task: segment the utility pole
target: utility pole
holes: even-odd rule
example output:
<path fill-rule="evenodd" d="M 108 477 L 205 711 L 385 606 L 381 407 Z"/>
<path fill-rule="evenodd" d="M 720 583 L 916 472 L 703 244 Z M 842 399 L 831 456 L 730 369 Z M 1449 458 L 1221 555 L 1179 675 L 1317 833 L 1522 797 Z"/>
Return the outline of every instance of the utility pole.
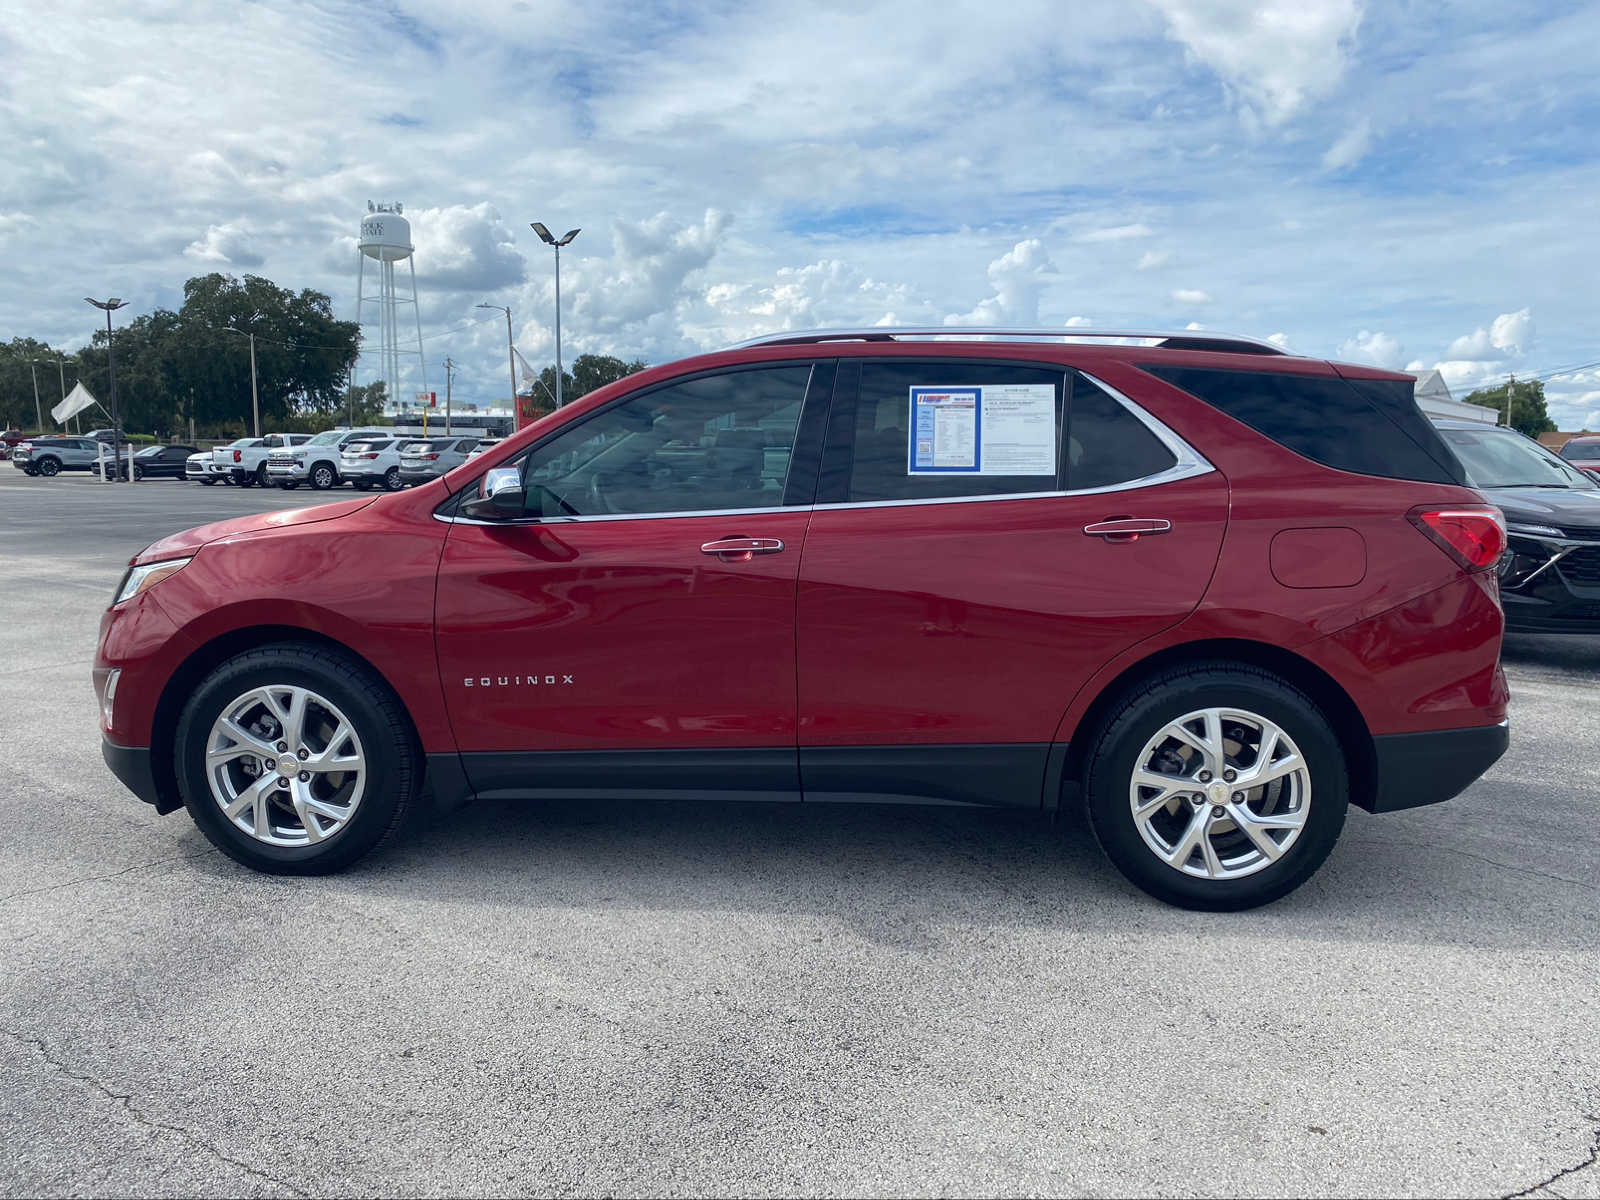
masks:
<path fill-rule="evenodd" d="M 511 410 L 514 427 L 518 419 L 518 412 L 517 395 L 515 381 L 515 365 L 511 310 L 509 306 L 495 305 L 486 303 L 482 303 L 476 306 L 480 308 L 501 310 L 505 313 L 507 327 L 508 349 L 508 367 L 510 372 L 511 394 Z"/>
<path fill-rule="evenodd" d="M 59 355 L 57 359 L 61 399 L 64 401 L 67 395 L 64 379 L 64 357 Z M 73 423 L 72 428 L 75 433 L 77 429 L 76 414 L 71 419 Z"/>
<path fill-rule="evenodd" d="M 122 444 L 120 414 L 117 398 L 112 327 L 112 313 L 128 303 L 113 296 L 104 303 L 85 296 L 86 302 L 106 312 L 108 364 L 113 438 L 113 461 L 112 482 L 121 481 L 121 448 Z"/>
<path fill-rule="evenodd" d="M 447 357 L 444 363 L 447 374 L 446 430 L 446 436 L 452 436 L 452 398 L 454 365 L 452 359 Z"/>
<path fill-rule="evenodd" d="M 252 400 L 254 431 L 253 436 L 257 438 L 261 436 L 260 425 L 256 362 L 253 331 L 248 334 L 250 351 Z"/>
<path fill-rule="evenodd" d="M 1512 419 L 1512 405 L 1514 385 L 1514 373 L 1508 376 L 1508 381 L 1506 387 L 1506 405 L 1505 420 L 1507 428 L 1511 427 Z"/>
<path fill-rule="evenodd" d="M 29 362 L 36 408 L 36 421 L 38 429 L 41 434 L 45 432 L 42 421 L 42 409 L 39 396 L 35 363 L 31 358 Z"/>

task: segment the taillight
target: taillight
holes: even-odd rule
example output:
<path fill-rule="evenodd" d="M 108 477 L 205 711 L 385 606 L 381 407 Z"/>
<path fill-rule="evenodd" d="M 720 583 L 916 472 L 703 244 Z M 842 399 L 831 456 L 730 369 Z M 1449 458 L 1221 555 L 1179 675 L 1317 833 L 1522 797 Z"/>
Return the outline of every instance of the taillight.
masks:
<path fill-rule="evenodd" d="M 361 458 L 368 460 L 374 460 L 378 458 L 379 454 L 375 452 L 361 454 Z"/>
<path fill-rule="evenodd" d="M 242 452 L 239 450 L 233 450 L 233 461 L 237 463 L 242 462 Z"/>
<path fill-rule="evenodd" d="M 425 461 L 435 461 L 439 459 L 440 455 L 439 453 L 431 453 L 422 456 Z"/>
<path fill-rule="evenodd" d="M 1413 524 L 1462 566 L 1470 570 L 1480 570 L 1494 566 L 1507 548 L 1507 536 L 1503 517 L 1499 510 L 1491 507 L 1433 508 L 1424 506 L 1411 511 L 1408 515 Z"/>

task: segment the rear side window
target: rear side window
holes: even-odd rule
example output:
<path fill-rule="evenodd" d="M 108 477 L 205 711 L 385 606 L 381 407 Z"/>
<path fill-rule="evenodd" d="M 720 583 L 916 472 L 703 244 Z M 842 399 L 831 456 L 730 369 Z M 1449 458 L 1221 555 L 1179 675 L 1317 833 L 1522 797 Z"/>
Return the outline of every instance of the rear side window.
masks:
<path fill-rule="evenodd" d="M 1302 456 L 1335 469 L 1380 477 L 1462 485 L 1467 481 L 1461 465 L 1416 406 L 1409 382 L 1146 364 L 1140 369 L 1198 398 Z"/>
<path fill-rule="evenodd" d="M 1066 488 L 1073 491 L 1109 487 L 1157 475 L 1177 465 L 1176 456 L 1133 413 L 1091 381 L 1077 375 L 1070 395 L 1066 463 Z"/>
<path fill-rule="evenodd" d="M 1561 456 L 1571 461 L 1587 461 L 1600 460 L 1600 441 L 1579 443 L 1568 442 L 1561 452 Z"/>
<path fill-rule="evenodd" d="M 1061 488 L 1060 440 L 1064 370 L 934 359 L 927 361 L 866 361 L 862 365 L 849 447 L 830 445 L 830 462 L 824 469 L 831 477 L 847 454 L 850 462 L 842 499 L 847 503 L 1054 492 Z"/>

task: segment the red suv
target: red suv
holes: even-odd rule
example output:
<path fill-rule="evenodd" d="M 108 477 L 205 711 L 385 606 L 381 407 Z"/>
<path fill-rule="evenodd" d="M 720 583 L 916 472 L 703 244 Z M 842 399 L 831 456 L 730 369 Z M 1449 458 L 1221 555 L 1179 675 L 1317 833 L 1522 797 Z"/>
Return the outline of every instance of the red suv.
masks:
<path fill-rule="evenodd" d="M 1115 865 L 1150 894 L 1190 908 L 1239 909 L 1272 901 L 1307 880 L 1334 847 L 1349 803 L 1378 813 L 1449 799 L 1491 766 L 1509 742 L 1495 566 L 1506 546 L 1503 523 L 1414 404 L 1410 376 L 1289 356 L 1265 342 L 1208 335 L 935 329 L 791 333 L 645 371 L 562 409 L 432 483 L 400 493 L 223 522 L 168 537 L 136 555 L 103 622 L 95 672 L 109 766 L 162 814 L 184 806 L 219 849 L 255 869 L 292 874 L 337 870 L 367 853 L 418 808 L 425 789 L 446 808 L 468 797 L 676 797 L 996 805 L 1048 810 L 1079 803 Z"/>

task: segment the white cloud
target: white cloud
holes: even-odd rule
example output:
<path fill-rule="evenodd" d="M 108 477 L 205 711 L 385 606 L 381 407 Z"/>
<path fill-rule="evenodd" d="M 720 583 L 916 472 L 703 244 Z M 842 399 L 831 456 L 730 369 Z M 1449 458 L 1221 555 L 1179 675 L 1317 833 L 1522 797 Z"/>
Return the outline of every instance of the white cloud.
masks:
<path fill-rule="evenodd" d="M 223 267 L 253 268 L 261 266 L 265 260 L 254 248 L 254 239 L 246 230 L 233 223 L 210 226 L 202 237 L 190 243 L 182 252 L 185 256 L 205 264 L 210 268 Z"/>
<path fill-rule="evenodd" d="M 1533 323 L 1530 309 L 1526 307 L 1515 312 L 1498 315 L 1488 328 L 1480 327 L 1470 334 L 1455 338 L 1446 353 L 1449 359 L 1483 362 L 1496 362 L 1521 355 L 1533 338 Z"/>
<path fill-rule="evenodd" d="M 470 206 L 456 205 L 438 208 L 408 209 L 420 286 L 487 293 L 522 282 L 528 271 L 523 254 L 517 249 L 514 235 L 495 207 L 486 202 Z"/>
<path fill-rule="evenodd" d="M 1333 93 L 1347 68 L 1348 48 L 1362 19 L 1358 0 L 1153 0 L 1168 19 L 1172 35 L 1184 44 L 1191 57 L 1213 69 L 1245 110 L 1271 126 L 1283 123 L 1311 101 Z"/>
<path fill-rule="evenodd" d="M 1172 256 L 1169 252 L 1152 250 L 1144 253 L 1136 263 L 1136 269 L 1141 271 L 1161 268 L 1169 264 Z"/>
<path fill-rule="evenodd" d="M 1032 327 L 1039 323 L 1040 297 L 1046 285 L 1057 276 L 1056 269 L 1042 241 L 1035 237 L 1017 243 L 1012 249 L 989 264 L 987 275 L 995 293 L 967 313 L 946 315 L 944 324 L 952 325 L 1013 325 Z"/>
<path fill-rule="evenodd" d="M 1212 302 L 1212 297 L 1204 290 L 1189 288 L 1180 288 L 1172 291 L 1171 295 L 1173 300 L 1186 305 L 1208 304 Z"/>
<path fill-rule="evenodd" d="M 1386 369 L 1398 369 L 1405 360 L 1404 348 L 1396 338 L 1386 332 L 1361 330 L 1355 336 L 1340 343 L 1337 349 L 1337 356 L 1343 360 L 1371 365 Z"/>
<path fill-rule="evenodd" d="M 1373 138 L 1370 119 L 1362 118 L 1342 135 L 1323 155 L 1322 164 L 1329 171 L 1342 171 L 1357 164 L 1370 150 Z"/>
<path fill-rule="evenodd" d="M 1277 332 L 1268 336 L 1266 340 L 1271 343 L 1286 351 L 1289 349 L 1289 340 L 1287 334 L 1282 332 Z"/>
<path fill-rule="evenodd" d="M 1077 328 L 1090 327 L 1093 323 L 1089 318 L 1082 316 L 1071 316 L 1064 323 L 1065 328 Z"/>
<path fill-rule="evenodd" d="M 1192 331 L 1201 331 L 1206 329 L 1206 326 L 1198 322 L 1192 321 L 1185 325 L 1185 330 Z"/>
<path fill-rule="evenodd" d="M 1140 223 L 1092 229 L 1078 235 L 1076 240 L 1089 243 L 1118 241 L 1142 238 L 1152 236 L 1154 231 L 1147 225 Z"/>

